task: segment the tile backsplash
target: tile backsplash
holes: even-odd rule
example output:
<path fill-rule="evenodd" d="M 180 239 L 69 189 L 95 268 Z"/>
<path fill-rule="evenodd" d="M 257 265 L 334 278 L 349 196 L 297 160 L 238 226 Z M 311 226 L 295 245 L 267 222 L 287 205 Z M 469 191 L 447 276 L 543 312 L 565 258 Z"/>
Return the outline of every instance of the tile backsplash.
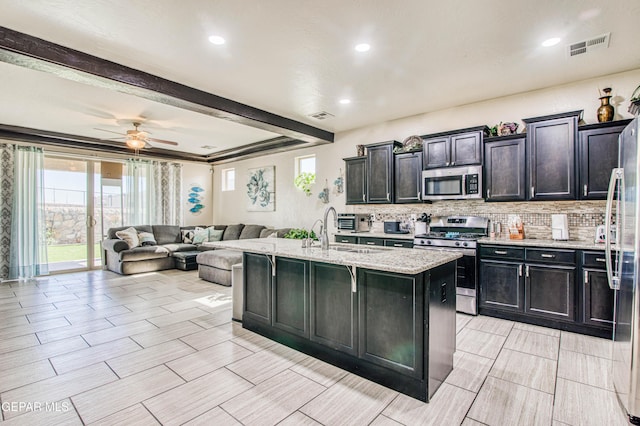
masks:
<path fill-rule="evenodd" d="M 373 230 L 382 229 L 382 222 L 390 220 L 408 221 L 413 213 L 419 216 L 424 212 L 433 216 L 468 215 L 487 217 L 494 223 L 501 223 L 503 227 L 507 224 L 508 216 L 514 214 L 519 215 L 524 224 L 525 232 L 525 237 L 551 239 L 551 214 L 566 214 L 568 218 L 569 230 L 569 236 L 571 240 L 593 240 L 596 226 L 604 224 L 605 214 L 605 201 L 552 201 L 487 203 L 482 200 L 450 200 L 434 202 L 430 204 L 374 204 L 353 206 L 355 213 L 371 213 L 375 215 Z"/>

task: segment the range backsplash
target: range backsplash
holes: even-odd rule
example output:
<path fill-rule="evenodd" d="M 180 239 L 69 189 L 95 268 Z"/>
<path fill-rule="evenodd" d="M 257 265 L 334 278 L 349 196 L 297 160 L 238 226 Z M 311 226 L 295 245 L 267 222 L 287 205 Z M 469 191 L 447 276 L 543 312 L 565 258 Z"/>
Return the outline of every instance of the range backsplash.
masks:
<path fill-rule="evenodd" d="M 494 223 L 501 223 L 504 229 L 508 220 L 508 216 L 512 214 L 518 214 L 524 223 L 525 237 L 531 238 L 551 239 L 551 214 L 567 214 L 569 226 L 569 236 L 571 240 L 593 240 L 596 226 L 604 224 L 605 214 L 605 201 L 547 201 L 525 202 L 494 202 L 488 203 L 481 200 L 460 200 L 458 201 L 437 201 L 430 204 L 384 204 L 354 205 L 354 212 L 374 214 L 373 230 L 382 232 L 383 222 L 391 220 L 410 221 L 412 213 L 418 216 L 425 212 L 434 216 L 465 215 L 472 215 L 486 217 Z"/>

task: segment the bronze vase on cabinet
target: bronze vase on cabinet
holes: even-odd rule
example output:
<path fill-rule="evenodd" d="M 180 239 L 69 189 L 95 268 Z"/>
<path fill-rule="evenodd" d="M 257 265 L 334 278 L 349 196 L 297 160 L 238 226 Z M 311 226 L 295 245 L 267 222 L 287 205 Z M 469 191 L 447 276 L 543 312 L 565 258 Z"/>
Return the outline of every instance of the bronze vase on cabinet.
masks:
<path fill-rule="evenodd" d="M 597 109 L 597 116 L 598 122 L 606 122 L 613 121 L 614 115 L 614 107 L 610 103 L 611 94 L 610 96 L 611 88 L 603 88 L 605 95 L 599 98 L 601 102 L 601 106 Z"/>

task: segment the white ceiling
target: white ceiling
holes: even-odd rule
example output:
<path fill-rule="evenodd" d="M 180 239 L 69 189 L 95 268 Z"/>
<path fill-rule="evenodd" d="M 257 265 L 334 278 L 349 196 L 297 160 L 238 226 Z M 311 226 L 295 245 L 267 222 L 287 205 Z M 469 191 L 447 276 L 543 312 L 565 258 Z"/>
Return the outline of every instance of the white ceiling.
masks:
<path fill-rule="evenodd" d="M 15 30 L 333 132 L 338 132 L 397 118 L 632 69 L 640 68 L 640 2 L 636 0 L 526 0 L 442 1 L 420 0 L 325 0 L 316 2 L 295 0 L 244 1 L 184 0 L 0 0 L 1 26 Z M 178 150 L 202 155 L 278 136 L 277 134 L 81 83 L 0 62 L 0 123 L 99 138 L 111 137 L 95 128 L 125 132 L 132 122 L 141 118 L 152 137 L 180 142 Z M 566 57 L 566 44 L 611 32 L 610 48 L 571 58 Z M 552 36 L 562 37 L 561 44 L 545 49 L 539 43 Z M 217 47 L 206 40 L 212 34 L 223 35 L 228 42 Z M 324 110 L 335 116 L 319 122 L 307 115 Z M 353 46 L 362 41 L 372 45 L 368 53 L 355 52 Z M 338 104 L 341 98 L 351 98 L 351 105 Z"/>

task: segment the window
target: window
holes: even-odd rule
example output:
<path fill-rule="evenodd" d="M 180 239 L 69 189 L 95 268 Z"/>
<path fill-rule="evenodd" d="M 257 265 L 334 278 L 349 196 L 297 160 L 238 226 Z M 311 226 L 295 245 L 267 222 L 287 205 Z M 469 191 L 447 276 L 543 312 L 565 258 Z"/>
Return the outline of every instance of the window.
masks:
<path fill-rule="evenodd" d="M 316 159 L 315 155 L 308 155 L 306 156 L 296 157 L 296 165 L 295 163 L 296 171 L 296 176 L 302 173 L 307 173 L 316 174 Z"/>
<path fill-rule="evenodd" d="M 223 169 L 222 172 L 222 191 L 231 191 L 235 190 L 235 170 L 236 169 L 233 168 L 229 169 Z"/>

